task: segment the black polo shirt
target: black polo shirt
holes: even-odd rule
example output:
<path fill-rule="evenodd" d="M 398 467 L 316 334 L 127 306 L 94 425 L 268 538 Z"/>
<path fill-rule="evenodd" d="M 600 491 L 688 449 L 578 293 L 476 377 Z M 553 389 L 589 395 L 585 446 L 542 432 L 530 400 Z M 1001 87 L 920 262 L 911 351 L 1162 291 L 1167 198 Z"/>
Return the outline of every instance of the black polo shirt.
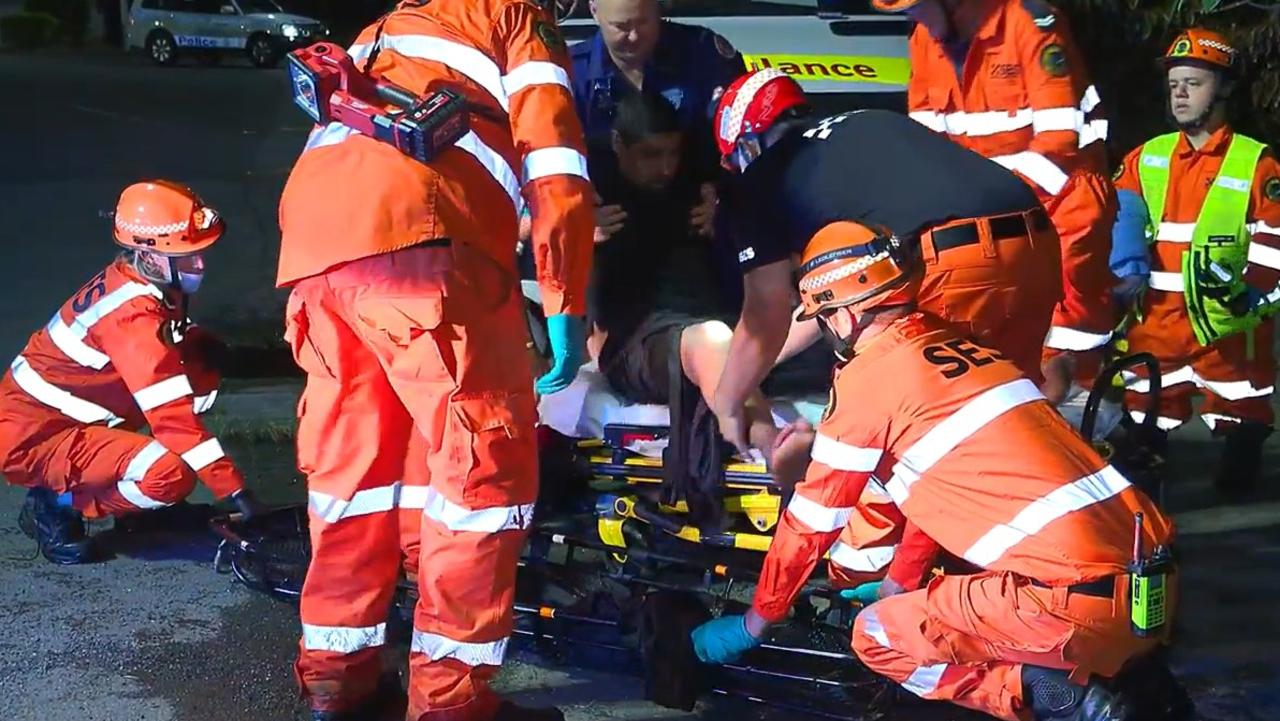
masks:
<path fill-rule="evenodd" d="M 1040 207 L 1034 192 L 1012 172 L 928 129 L 904 115 L 885 110 L 864 110 L 813 120 L 766 151 L 733 183 L 730 196 L 733 229 L 742 274 L 801 252 L 810 238 L 827 224 L 845 219 L 886 226 L 902 239 L 914 238 L 922 231 L 951 220 L 1005 214 Z"/>

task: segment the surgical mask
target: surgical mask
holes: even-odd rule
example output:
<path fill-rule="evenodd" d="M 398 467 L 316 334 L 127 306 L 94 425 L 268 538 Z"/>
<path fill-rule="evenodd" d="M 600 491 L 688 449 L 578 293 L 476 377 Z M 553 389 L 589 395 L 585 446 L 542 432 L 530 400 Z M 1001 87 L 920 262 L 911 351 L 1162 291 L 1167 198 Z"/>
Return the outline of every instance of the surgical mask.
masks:
<path fill-rule="evenodd" d="M 194 294 L 199 288 L 202 282 L 204 275 L 203 273 L 193 273 L 178 271 L 178 286 L 183 293 L 190 294 Z"/>

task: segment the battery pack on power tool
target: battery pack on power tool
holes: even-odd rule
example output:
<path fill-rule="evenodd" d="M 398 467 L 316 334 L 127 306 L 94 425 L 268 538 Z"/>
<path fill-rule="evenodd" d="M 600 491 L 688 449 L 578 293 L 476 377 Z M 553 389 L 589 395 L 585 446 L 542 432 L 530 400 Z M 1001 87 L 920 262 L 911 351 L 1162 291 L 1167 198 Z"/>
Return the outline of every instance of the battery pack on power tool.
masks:
<path fill-rule="evenodd" d="M 1141 535 L 1142 514 L 1138 512 L 1135 516 L 1134 553 L 1128 568 L 1130 591 L 1130 614 L 1131 630 L 1137 637 L 1147 638 L 1159 635 L 1168 621 L 1167 610 L 1169 589 L 1167 580 L 1174 569 L 1172 555 L 1166 547 L 1160 545 L 1150 557 L 1143 557 Z"/>
<path fill-rule="evenodd" d="M 330 43 L 318 43 L 289 53 L 288 64 L 294 101 L 316 124 L 325 125 L 334 122 L 392 146 L 422 163 L 428 163 L 441 152 L 451 146 L 469 130 L 467 103 L 462 94 L 447 88 L 435 89 L 420 97 L 404 89 L 361 72 L 343 49 Z"/>

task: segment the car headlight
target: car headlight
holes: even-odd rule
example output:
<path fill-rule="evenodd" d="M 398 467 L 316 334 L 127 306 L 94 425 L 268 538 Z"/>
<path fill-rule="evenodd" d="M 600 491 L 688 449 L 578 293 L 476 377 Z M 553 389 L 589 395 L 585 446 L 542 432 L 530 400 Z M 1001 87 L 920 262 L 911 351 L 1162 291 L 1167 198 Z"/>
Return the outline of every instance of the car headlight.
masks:
<path fill-rule="evenodd" d="M 294 40 L 301 34 L 299 29 L 296 25 L 289 23 L 285 23 L 280 26 L 280 32 L 283 37 L 289 40 Z"/>

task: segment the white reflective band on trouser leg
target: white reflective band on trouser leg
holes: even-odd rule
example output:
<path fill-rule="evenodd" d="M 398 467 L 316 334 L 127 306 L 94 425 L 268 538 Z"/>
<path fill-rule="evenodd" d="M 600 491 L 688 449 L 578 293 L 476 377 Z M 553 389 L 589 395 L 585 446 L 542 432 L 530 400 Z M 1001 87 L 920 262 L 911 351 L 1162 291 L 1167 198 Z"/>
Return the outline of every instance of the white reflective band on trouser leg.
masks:
<path fill-rule="evenodd" d="M 1188 365 L 1173 371 L 1161 374 L 1161 388 L 1166 389 L 1182 383 L 1197 383 L 1198 379 L 1193 369 Z M 1150 384 L 1147 378 L 1139 376 L 1131 371 L 1123 371 L 1122 376 L 1127 390 L 1139 393 L 1147 393 L 1150 389 Z"/>
<path fill-rule="evenodd" d="M 947 668 L 948 664 L 936 664 L 925 666 L 918 666 L 900 685 L 907 690 L 918 696 L 924 697 L 936 691 L 942 675 Z M 863 610 L 859 615 L 859 619 L 863 624 L 863 632 L 880 646 L 887 649 L 893 649 L 879 620 L 874 604 Z"/>
<path fill-rule="evenodd" d="M 188 379 L 185 375 L 176 375 L 141 389 L 133 394 L 135 401 L 143 412 L 149 411 L 171 401 L 193 394 L 193 390 Z"/>
<path fill-rule="evenodd" d="M 383 645 L 385 641 L 386 623 L 381 623 L 374 626 L 360 627 L 322 626 L 302 623 L 304 647 L 308 650 L 349 654 L 358 651 Z"/>
<path fill-rule="evenodd" d="M 391 511 L 397 508 L 423 509 L 426 502 L 428 486 L 405 486 L 400 480 L 388 485 L 357 491 L 349 501 L 315 490 L 308 490 L 308 505 L 310 510 L 318 520 L 331 524 L 349 518 Z"/>
<path fill-rule="evenodd" d="M 1219 423 L 1244 423 L 1244 419 L 1218 414 L 1201 414 L 1201 419 L 1210 430 L 1215 430 Z"/>
<path fill-rule="evenodd" d="M 1061 326 L 1052 326 L 1046 336 L 1045 345 L 1054 349 L 1072 351 L 1087 351 L 1104 346 L 1111 339 L 1112 333 L 1108 332 L 1100 334 L 1087 332 Z"/>
<path fill-rule="evenodd" d="M 1182 420 L 1169 417 L 1158 416 L 1155 423 L 1159 430 L 1170 431 L 1184 424 Z M 1141 425 L 1146 420 L 1146 414 L 1139 411 L 1130 410 L 1129 414 L 1132 420 Z"/>
<path fill-rule="evenodd" d="M 465 508 L 450 501 L 434 489 L 428 488 L 423 511 L 426 516 L 443 525 L 451 531 L 466 531 L 488 533 L 496 533 L 509 530 L 524 530 L 531 524 L 534 503 L 511 506 L 504 506 L 473 510 Z"/>
<path fill-rule="evenodd" d="M 165 507 L 172 504 L 151 499 L 139 489 L 138 482 L 144 479 L 146 473 L 168 450 L 159 442 L 154 440 L 137 452 L 127 465 L 123 478 L 117 484 L 117 490 L 128 502 L 141 509 L 153 509 Z"/>
<path fill-rule="evenodd" d="M 11 364 L 14 381 L 27 393 L 38 401 L 81 423 L 90 424 L 104 421 L 110 428 L 125 421 L 103 407 L 78 397 L 49 383 L 34 370 L 23 356 L 19 355 Z"/>
<path fill-rule="evenodd" d="M 1272 269 L 1280 269 L 1280 249 L 1275 248 L 1256 242 L 1251 242 L 1248 247 L 1247 258 L 1248 262 L 1266 267 Z"/>
<path fill-rule="evenodd" d="M 965 559 L 979 566 L 987 568 L 1023 540 L 1038 533 L 1052 522 L 1068 514 L 1107 500 L 1130 487 L 1129 481 L 1118 471 L 1108 465 L 1097 471 L 1056 489 L 1026 506 L 1008 523 L 994 526 L 962 554 Z"/>
<path fill-rule="evenodd" d="M 1148 277 L 1148 288 L 1154 290 L 1168 292 L 1183 293 L 1184 289 L 1182 276 L 1180 272 L 1173 272 L 1151 271 Z"/>
<path fill-rule="evenodd" d="M 573 148 L 557 146 L 535 149 L 525 155 L 523 171 L 525 183 L 544 177 L 556 175 L 573 175 L 588 179 L 587 163 L 584 155 Z"/>
<path fill-rule="evenodd" d="M 1017 171 L 1041 187 L 1051 195 L 1056 196 L 1066 184 L 1068 177 L 1059 167 L 1042 154 L 1029 151 L 1023 151 L 1012 155 L 992 157 L 991 160 L 1011 170 Z"/>
<path fill-rule="evenodd" d="M 1273 385 L 1260 388 L 1253 386 L 1249 380 L 1231 381 L 1210 381 L 1197 376 L 1197 383 L 1225 400 L 1233 401 L 1270 396 L 1274 390 Z"/>
<path fill-rule="evenodd" d="M 412 637 L 410 653 L 420 653 L 427 656 L 432 662 L 447 658 L 452 658 L 473 667 L 482 666 L 501 666 L 508 642 L 507 638 L 485 643 L 473 643 L 457 641 L 438 634 L 415 630 Z"/>
<path fill-rule="evenodd" d="M 857 549 L 837 541 L 830 549 L 830 561 L 843 568 L 857 572 L 872 573 L 880 570 L 887 566 L 893 559 L 895 552 L 895 546 L 876 547 L 861 549 Z"/>
<path fill-rule="evenodd" d="M 209 438 L 181 455 L 182 460 L 194 471 L 198 472 L 210 464 L 224 457 L 225 454 L 217 438 Z"/>
<path fill-rule="evenodd" d="M 810 454 L 812 459 L 838 470 L 869 473 L 874 472 L 882 456 L 882 449 L 853 446 L 834 439 L 821 433 L 817 433 Z"/>
<path fill-rule="evenodd" d="M 1032 381 L 1024 378 L 992 388 L 970 400 L 950 416 L 937 424 L 907 449 L 893 469 L 893 475 L 884 486 L 897 505 L 901 506 L 909 496 L 910 488 L 925 472 L 962 442 L 1000 416 L 1019 405 L 1045 399 Z"/>
<path fill-rule="evenodd" d="M 817 533 L 831 532 L 843 528 L 848 521 L 853 511 L 853 507 L 840 507 L 836 508 L 825 506 L 805 497 L 798 492 L 793 495 L 786 509 L 792 516 Z"/>
<path fill-rule="evenodd" d="M 1263 221 L 1261 220 L 1245 224 L 1246 230 L 1251 234 L 1267 234 L 1280 236 L 1280 227 L 1274 227 Z"/>
<path fill-rule="evenodd" d="M 212 409 L 216 400 L 218 391 L 214 389 L 208 395 L 196 396 L 193 401 L 193 412 L 198 415 L 205 413 Z"/>

